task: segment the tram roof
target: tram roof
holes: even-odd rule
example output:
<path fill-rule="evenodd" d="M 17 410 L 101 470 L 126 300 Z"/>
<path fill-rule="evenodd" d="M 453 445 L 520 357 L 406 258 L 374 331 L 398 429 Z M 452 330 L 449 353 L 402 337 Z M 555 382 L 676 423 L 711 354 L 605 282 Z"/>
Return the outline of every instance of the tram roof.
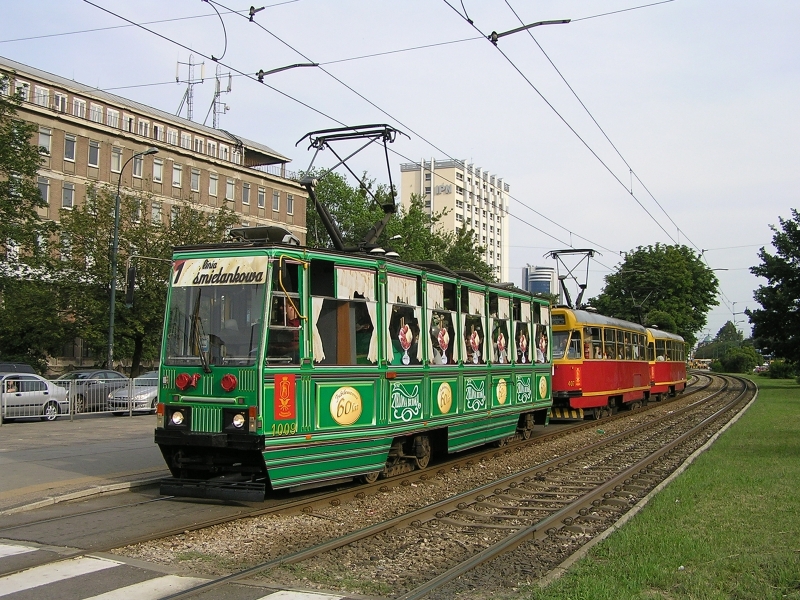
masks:
<path fill-rule="evenodd" d="M 530 297 L 530 293 L 509 283 L 500 283 L 488 282 L 470 271 L 459 270 L 454 271 L 434 261 L 422 261 L 408 262 L 396 257 L 359 252 L 345 253 L 333 249 L 323 248 L 312 248 L 261 240 L 223 242 L 180 246 L 173 247 L 173 253 L 212 251 L 255 250 L 277 250 L 301 253 L 323 254 L 350 260 L 373 262 L 383 261 L 387 264 L 422 273 L 430 272 L 457 280 L 462 284 L 470 284 L 488 287 L 494 290 L 507 292 L 513 294 Z M 542 300 L 532 296 L 530 300 Z"/>
<path fill-rule="evenodd" d="M 661 330 L 656 328 L 647 328 L 648 333 L 655 339 L 664 339 L 683 342 L 683 338 L 679 335 Z"/>
<path fill-rule="evenodd" d="M 647 332 L 644 326 L 628 321 L 612 317 L 608 317 L 597 313 L 584 310 L 571 309 L 566 307 L 557 307 L 552 310 L 554 314 L 558 311 L 564 311 L 572 314 L 577 324 L 582 325 L 591 325 L 615 327 L 623 328 L 643 333 Z"/>

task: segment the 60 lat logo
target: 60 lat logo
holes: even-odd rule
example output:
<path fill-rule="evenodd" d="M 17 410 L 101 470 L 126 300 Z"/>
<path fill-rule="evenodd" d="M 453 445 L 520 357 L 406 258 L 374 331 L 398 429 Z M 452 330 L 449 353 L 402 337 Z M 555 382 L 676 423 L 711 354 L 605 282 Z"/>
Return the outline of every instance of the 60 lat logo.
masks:
<path fill-rule="evenodd" d="M 362 398 L 357 390 L 349 386 L 340 388 L 332 395 L 330 406 L 330 413 L 335 422 L 341 425 L 350 425 L 356 422 L 362 414 Z"/>

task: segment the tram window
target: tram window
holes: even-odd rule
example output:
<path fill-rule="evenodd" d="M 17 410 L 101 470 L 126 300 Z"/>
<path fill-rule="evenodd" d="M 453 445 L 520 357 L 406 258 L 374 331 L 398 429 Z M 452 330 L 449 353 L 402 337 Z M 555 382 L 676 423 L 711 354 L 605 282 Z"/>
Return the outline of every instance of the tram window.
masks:
<path fill-rule="evenodd" d="M 335 270 L 333 262 L 322 260 L 312 260 L 310 264 L 310 292 L 312 296 L 335 297 L 334 280 L 334 274 Z"/>
<path fill-rule="evenodd" d="M 485 312 L 485 293 L 477 291 L 471 291 L 462 285 L 462 311 L 464 307 L 464 298 L 466 293 L 468 299 L 467 304 L 468 311 L 464 314 L 462 320 L 464 324 L 463 341 L 465 352 L 464 360 L 466 364 L 486 364 L 484 320 Z"/>
<path fill-rule="evenodd" d="M 483 328 L 483 320 L 482 316 L 476 315 L 464 315 L 465 328 L 464 333 L 464 341 L 466 348 L 465 363 L 472 364 L 485 364 L 484 341 L 485 336 Z"/>
<path fill-rule="evenodd" d="M 641 360 L 645 360 L 645 352 L 646 336 L 643 334 L 638 334 L 637 339 L 638 339 L 637 348 L 638 352 L 636 358 Z"/>
<path fill-rule="evenodd" d="M 591 352 L 590 357 L 594 359 L 603 359 L 602 329 L 598 327 L 589 327 L 591 328 L 586 328 L 588 332 L 588 336 L 591 346 Z"/>
<path fill-rule="evenodd" d="M 389 344 L 387 346 L 388 353 L 387 362 L 393 365 L 421 365 L 422 351 L 419 343 L 420 333 L 418 307 L 401 304 L 393 304 L 390 308 L 388 335 Z"/>
<path fill-rule="evenodd" d="M 647 357 L 648 361 L 655 361 L 655 344 L 651 342 L 650 341 L 647 345 L 647 350 L 648 352 Z"/>
<path fill-rule="evenodd" d="M 489 316 L 494 318 L 498 318 L 498 294 L 494 293 L 489 293 Z"/>
<path fill-rule="evenodd" d="M 549 362 L 550 360 L 548 352 L 548 341 L 547 324 L 538 324 L 536 327 L 536 333 L 535 337 L 536 341 L 536 363 L 542 363 Z M 555 342 L 555 333 L 554 336 L 554 350 L 556 345 Z M 560 355 L 563 357 L 563 348 Z"/>
<path fill-rule="evenodd" d="M 664 361 L 666 357 L 665 340 L 655 340 L 656 350 L 656 361 Z"/>
<path fill-rule="evenodd" d="M 430 361 L 431 364 L 441 365 L 445 364 L 450 365 L 458 364 L 457 355 L 455 351 L 456 344 L 455 313 L 449 311 L 435 310 L 430 313 L 431 317 L 430 321 L 429 336 L 430 343 L 429 347 Z"/>
<path fill-rule="evenodd" d="M 512 314 L 511 318 L 515 321 L 522 321 L 521 300 L 517 298 L 513 298 L 511 302 L 512 302 Z"/>
<path fill-rule="evenodd" d="M 583 356 L 581 334 L 581 330 L 572 330 L 569 345 L 567 351 L 567 358 L 572 359 L 579 359 Z"/>
<path fill-rule="evenodd" d="M 469 291 L 467 287 L 463 286 L 461 287 L 460 304 L 460 313 L 469 313 Z"/>
<path fill-rule="evenodd" d="M 553 346 L 552 355 L 554 359 L 560 359 L 565 357 L 569 336 L 569 331 L 553 331 Z M 538 361 L 538 352 L 537 354 L 537 363 Z"/>
<path fill-rule="evenodd" d="M 272 297 L 270 308 L 270 315 L 266 357 L 266 364 L 299 364 L 300 358 L 300 338 L 303 320 L 301 312 L 299 295 L 295 294 L 288 295 L 281 292 L 275 292 Z"/>
<path fill-rule="evenodd" d="M 515 332 L 514 337 L 516 353 L 516 362 L 520 364 L 526 364 L 531 362 L 530 355 L 530 342 L 531 338 L 529 334 L 529 325 L 528 323 L 517 320 L 515 324 Z"/>
<path fill-rule="evenodd" d="M 532 306 L 533 308 L 533 323 L 542 323 L 541 308 L 540 304 L 534 302 Z M 525 314 L 522 318 L 524 319 Z"/>
<path fill-rule="evenodd" d="M 628 332 L 624 332 L 624 360 L 632 360 L 632 351 L 631 334 Z"/>
<path fill-rule="evenodd" d="M 507 364 L 511 362 L 509 347 L 509 342 L 508 319 L 492 319 L 492 347 L 493 353 L 492 358 L 493 362 L 500 364 Z"/>
<path fill-rule="evenodd" d="M 443 283 L 443 297 L 444 301 L 443 305 L 446 310 L 451 311 L 456 311 L 458 305 L 457 298 L 457 285 L 450 283 Z"/>
<path fill-rule="evenodd" d="M 300 265 L 284 258 L 283 260 L 275 260 L 272 272 L 272 287 L 273 291 L 283 291 L 291 293 L 297 293 L 298 289 L 299 269 Z"/>
<path fill-rule="evenodd" d="M 615 330 L 607 327 L 604 331 L 604 339 L 605 343 L 604 348 L 604 358 L 609 359 L 616 359 L 616 341 Z"/>
<path fill-rule="evenodd" d="M 315 333 L 314 340 L 314 361 L 323 365 L 342 365 L 375 364 L 378 356 L 377 339 L 375 328 L 377 308 L 375 303 L 355 298 L 351 300 L 312 297 Z"/>
<path fill-rule="evenodd" d="M 668 340 L 666 343 L 666 359 L 670 361 L 674 360 L 674 351 L 673 342 Z"/>

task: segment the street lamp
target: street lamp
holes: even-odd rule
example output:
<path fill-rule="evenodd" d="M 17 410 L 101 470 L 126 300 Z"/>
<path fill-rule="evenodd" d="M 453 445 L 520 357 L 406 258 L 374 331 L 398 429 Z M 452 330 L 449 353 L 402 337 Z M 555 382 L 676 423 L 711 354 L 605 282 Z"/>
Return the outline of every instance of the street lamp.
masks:
<path fill-rule="evenodd" d="M 111 281 L 109 325 L 107 356 L 107 368 L 113 369 L 114 322 L 115 312 L 116 281 L 117 273 L 117 260 L 120 213 L 120 197 L 121 181 L 122 175 L 127 164 L 138 157 L 157 153 L 158 149 L 150 146 L 147 150 L 133 154 L 122 166 L 119 173 L 117 190 L 115 203 L 114 222 L 113 239 L 111 259 Z"/>

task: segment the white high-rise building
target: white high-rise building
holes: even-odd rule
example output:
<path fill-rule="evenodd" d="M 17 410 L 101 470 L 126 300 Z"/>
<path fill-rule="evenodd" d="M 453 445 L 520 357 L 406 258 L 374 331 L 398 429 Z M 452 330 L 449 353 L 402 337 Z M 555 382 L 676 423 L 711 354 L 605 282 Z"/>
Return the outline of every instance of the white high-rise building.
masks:
<path fill-rule="evenodd" d="M 466 228 L 474 231 L 480 245 L 486 248 L 484 259 L 494 270 L 499 281 L 509 281 L 509 247 L 508 222 L 509 184 L 486 170 L 459 160 L 433 160 L 401 164 L 400 198 L 404 207 L 409 207 L 412 193 L 422 198 L 427 209 L 434 213 L 448 212 L 439 222 L 446 230 L 455 231 Z"/>

